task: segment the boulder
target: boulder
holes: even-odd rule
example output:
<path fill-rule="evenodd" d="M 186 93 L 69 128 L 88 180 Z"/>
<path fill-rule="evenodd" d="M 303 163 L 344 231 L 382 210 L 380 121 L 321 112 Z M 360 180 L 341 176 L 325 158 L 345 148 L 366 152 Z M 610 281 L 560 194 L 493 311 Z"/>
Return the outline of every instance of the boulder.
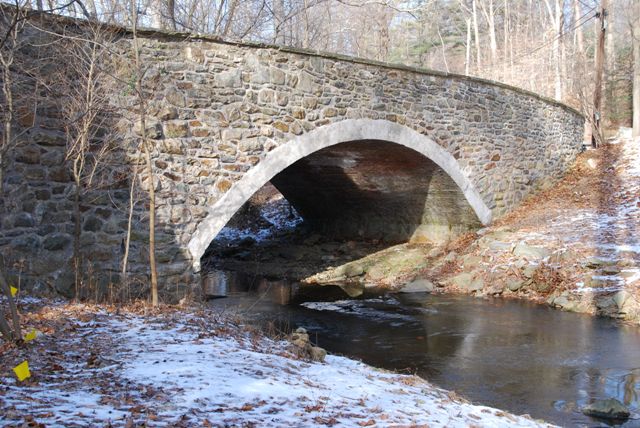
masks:
<path fill-rule="evenodd" d="M 620 268 L 614 265 L 610 265 L 602 267 L 601 272 L 605 275 L 616 275 L 620 273 Z"/>
<path fill-rule="evenodd" d="M 408 283 L 403 286 L 399 291 L 401 293 L 409 293 L 428 292 L 432 292 L 435 287 L 433 283 L 427 279 L 416 279 Z"/>
<path fill-rule="evenodd" d="M 583 281 L 585 287 L 599 288 L 603 287 L 607 285 L 607 281 L 604 279 L 597 276 L 586 276 Z"/>
<path fill-rule="evenodd" d="M 349 263 L 339 267 L 335 269 L 335 274 L 338 276 L 343 276 L 347 278 L 351 278 L 363 275 L 365 271 L 364 267 L 360 264 L 356 263 Z"/>
<path fill-rule="evenodd" d="M 427 253 L 427 257 L 430 258 L 434 258 L 442 256 L 444 254 L 443 249 L 439 246 L 433 248 Z"/>
<path fill-rule="evenodd" d="M 573 251 L 569 249 L 562 250 L 558 250 L 550 256 L 549 262 L 555 264 L 560 264 L 564 262 L 571 262 L 580 259 L 581 257 Z"/>
<path fill-rule="evenodd" d="M 523 275 L 527 278 L 531 279 L 534 275 L 538 268 L 538 266 L 536 265 L 526 265 L 523 269 Z"/>
<path fill-rule="evenodd" d="M 290 341 L 294 347 L 294 351 L 301 357 L 310 359 L 312 361 L 323 362 L 327 354 L 325 349 L 312 345 L 309 340 L 309 336 L 307 332 L 304 328 L 298 328 L 291 334 Z"/>
<path fill-rule="evenodd" d="M 512 245 L 511 243 L 494 240 L 491 240 L 487 243 L 486 247 L 493 251 L 499 252 L 508 251 L 510 250 Z"/>
<path fill-rule="evenodd" d="M 597 400 L 583 408 L 582 411 L 585 415 L 608 419 L 627 419 L 630 415 L 630 411 L 625 405 L 615 398 L 608 398 L 610 399 Z"/>
<path fill-rule="evenodd" d="M 552 304 L 558 307 L 565 308 L 563 307 L 569 306 L 569 299 L 565 296 L 561 296 L 563 295 L 556 297 L 555 297 L 552 302 Z"/>
<path fill-rule="evenodd" d="M 584 262 L 584 266 L 588 268 L 595 269 L 599 268 L 599 267 L 611 265 L 615 265 L 617 263 L 613 260 L 607 259 L 599 257 L 590 257 Z"/>
<path fill-rule="evenodd" d="M 464 256 L 461 260 L 462 264 L 465 268 L 473 268 L 475 267 L 482 262 L 482 258 L 483 257 L 470 254 Z"/>
<path fill-rule="evenodd" d="M 519 290 L 524 286 L 525 282 L 524 280 L 515 278 L 509 278 L 507 281 L 507 287 L 510 291 L 515 292 Z"/>
<path fill-rule="evenodd" d="M 617 313 L 616 315 L 620 318 L 637 321 L 640 317 L 640 306 L 637 299 L 629 292 L 624 290 L 620 290 L 612 296 L 612 299 L 616 305 Z"/>
<path fill-rule="evenodd" d="M 500 241 L 509 241 L 513 239 L 513 230 L 509 228 L 502 228 L 504 229 L 496 230 L 494 231 L 486 234 L 486 236 L 495 240 Z"/>
<path fill-rule="evenodd" d="M 324 362 L 327 352 L 326 350 L 320 347 L 315 346 L 311 346 L 309 350 L 310 354 L 310 357 L 312 361 L 320 362 Z"/>
<path fill-rule="evenodd" d="M 451 283 L 458 288 L 466 290 L 471 292 L 481 290 L 484 286 L 484 281 L 480 278 L 475 278 L 473 273 L 465 272 L 455 276 L 451 279 Z"/>
<path fill-rule="evenodd" d="M 536 291 L 543 293 L 547 292 L 549 290 L 550 286 L 551 285 L 545 282 L 536 282 L 534 287 Z"/>
<path fill-rule="evenodd" d="M 530 246 L 520 241 L 515 247 L 513 251 L 514 255 L 521 257 L 525 257 L 529 259 L 539 260 L 550 256 L 550 252 L 548 249 L 541 247 Z"/>
<path fill-rule="evenodd" d="M 457 253 L 453 251 L 452 251 L 447 254 L 448 255 L 444 258 L 444 262 L 454 262 L 457 258 Z"/>

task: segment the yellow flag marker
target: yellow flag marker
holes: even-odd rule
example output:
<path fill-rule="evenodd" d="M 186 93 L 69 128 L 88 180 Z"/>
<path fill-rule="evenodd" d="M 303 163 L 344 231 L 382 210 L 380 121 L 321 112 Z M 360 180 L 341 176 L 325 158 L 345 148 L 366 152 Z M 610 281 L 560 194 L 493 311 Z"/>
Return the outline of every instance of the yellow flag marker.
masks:
<path fill-rule="evenodd" d="M 31 376 L 28 364 L 28 363 L 25 359 L 25 361 L 13 368 L 13 370 L 15 373 L 19 381 L 23 381 Z"/>
<path fill-rule="evenodd" d="M 12 286 L 10 286 L 10 292 L 12 297 L 15 297 L 18 291 L 18 289 L 16 287 Z"/>
<path fill-rule="evenodd" d="M 24 336 L 24 341 L 27 342 L 31 341 L 37 338 L 38 332 L 36 329 L 32 329 L 31 331 Z"/>

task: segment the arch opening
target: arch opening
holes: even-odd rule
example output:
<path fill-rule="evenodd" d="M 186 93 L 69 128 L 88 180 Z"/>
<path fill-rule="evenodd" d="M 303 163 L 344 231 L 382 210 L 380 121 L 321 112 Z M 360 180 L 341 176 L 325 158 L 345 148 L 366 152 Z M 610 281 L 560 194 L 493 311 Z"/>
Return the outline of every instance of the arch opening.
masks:
<path fill-rule="evenodd" d="M 360 140 L 341 143 L 320 150 L 296 162 L 275 176 L 271 181 L 302 217 L 311 229 L 331 239 L 380 241 L 391 244 L 409 241 L 441 241 L 449 237 L 482 226 L 461 191 L 452 179 L 430 159 L 404 146 L 380 140 Z"/>
<path fill-rule="evenodd" d="M 325 126 L 302 136 L 272 151 L 229 190 L 209 211 L 208 217 L 201 223 L 189 244 L 195 267 L 200 269 L 200 259 L 209 245 L 227 223 L 253 195 L 267 183 L 272 183 L 305 220 L 305 225 L 326 235 L 344 239 L 365 238 L 393 243 L 409 239 L 437 239 L 488 224 L 492 214 L 474 187 L 461 170 L 453 157 L 429 138 L 406 127 L 388 121 L 362 119 L 344 121 Z"/>

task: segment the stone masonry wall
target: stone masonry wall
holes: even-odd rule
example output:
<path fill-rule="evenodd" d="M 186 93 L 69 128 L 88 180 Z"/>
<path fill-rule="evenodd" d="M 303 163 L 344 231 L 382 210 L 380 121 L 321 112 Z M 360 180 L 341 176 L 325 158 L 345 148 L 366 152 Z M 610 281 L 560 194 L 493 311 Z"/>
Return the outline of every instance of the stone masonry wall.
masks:
<path fill-rule="evenodd" d="M 505 214 L 538 186 L 563 174 L 581 148 L 584 118 L 573 109 L 530 93 L 489 81 L 312 52 L 273 47 L 231 43 L 192 36 L 142 32 L 142 58 L 147 70 L 143 81 L 149 94 L 147 130 L 154 143 L 153 161 L 158 202 L 158 253 L 161 281 L 167 289 L 193 281 L 192 261 L 186 247 L 197 226 L 208 215 L 208 209 L 268 152 L 309 131 L 346 119 L 361 118 L 380 119 L 405 126 L 427 136 L 453 155 L 495 217 Z M 3 203 L 0 242 L 4 264 L 15 279 L 20 274 L 27 283 L 53 286 L 68 293 L 73 224 L 72 200 L 73 187 L 64 158 L 65 135 L 51 119 L 48 127 L 39 126 L 29 130 L 13 157 L 6 180 L 7 191 Z M 136 163 L 139 126 L 132 110 L 123 108 L 113 117 L 112 127 L 122 135 L 120 151 L 111 158 L 104 185 L 82 196 L 82 252 L 87 260 L 86 268 L 100 273 L 101 282 L 117 281 L 127 220 L 128 182 L 131 177 L 131 165 Z M 134 220 L 131 266 L 135 278 L 146 278 L 146 215 L 144 191 L 149 180 L 142 174 Z M 114 106 L 131 107 L 136 100 L 124 83 L 112 93 Z M 121 53 L 130 49 L 131 36 L 124 32 L 115 43 Z M 123 82 L 129 76 L 124 66 Z"/>

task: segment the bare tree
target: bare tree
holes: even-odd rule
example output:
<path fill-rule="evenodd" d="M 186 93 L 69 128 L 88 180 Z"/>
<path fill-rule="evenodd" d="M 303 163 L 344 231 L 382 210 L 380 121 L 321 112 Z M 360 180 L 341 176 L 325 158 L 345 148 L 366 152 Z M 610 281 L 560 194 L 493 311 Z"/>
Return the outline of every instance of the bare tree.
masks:
<path fill-rule="evenodd" d="M 562 71 L 562 53 L 561 53 L 563 37 L 564 13 L 564 4 L 561 4 L 560 0 L 555 0 L 555 8 L 552 8 L 549 0 L 544 0 L 546 6 L 554 29 L 553 40 L 553 53 L 555 85 L 555 98 L 558 100 L 562 100 L 563 96 L 563 87 L 564 77 Z"/>
<path fill-rule="evenodd" d="M 483 0 L 479 0 L 480 7 L 487 23 L 490 41 L 490 54 L 491 62 L 495 63 L 497 59 L 497 49 L 496 31 L 495 20 L 494 7 L 493 0 L 488 0 L 488 8 L 485 4 Z"/>
<path fill-rule="evenodd" d="M 151 300 L 154 307 L 158 305 L 158 286 L 157 269 L 155 253 L 155 184 L 153 168 L 151 160 L 151 145 L 147 133 L 147 102 L 144 90 L 143 78 L 145 74 L 140 56 L 140 46 L 137 29 L 138 25 L 138 14 L 135 0 L 132 0 L 132 33 L 133 35 L 132 46 L 134 58 L 135 88 L 138 105 L 138 118 L 140 126 L 141 142 L 141 150 L 144 154 L 146 169 L 149 203 L 149 265 L 151 273 Z"/>
<path fill-rule="evenodd" d="M 4 172 L 7 164 L 9 152 L 16 146 L 17 136 L 14 127 L 14 121 L 16 117 L 16 103 L 14 91 L 15 79 L 14 71 L 16 56 L 20 47 L 20 41 L 19 37 L 26 21 L 26 11 L 23 4 L 17 0 L 11 8 L 0 7 L 0 26 L 3 30 L 0 34 L 0 67 L 2 91 L 3 98 L 0 109 L 2 117 L 2 139 L 0 143 L 0 201 L 4 192 Z"/>
<path fill-rule="evenodd" d="M 109 102 L 108 74 L 104 70 L 109 57 L 108 46 L 110 42 L 107 29 L 99 24 L 84 26 L 86 35 L 81 38 L 71 37 L 63 37 L 64 45 L 64 54 L 70 57 L 69 65 L 71 69 L 65 71 L 64 81 L 72 81 L 73 85 L 65 85 L 63 90 L 66 94 L 62 102 L 62 109 L 67 120 L 65 125 L 67 136 L 66 160 L 70 162 L 72 175 L 74 182 L 74 227 L 73 260 L 75 275 L 75 284 L 76 298 L 81 297 L 82 269 L 82 258 L 80 252 L 81 230 L 82 219 L 80 205 L 83 191 L 91 188 L 99 165 L 109 146 L 109 137 L 103 133 Z"/>
<path fill-rule="evenodd" d="M 476 48 L 476 65 L 479 69 L 481 66 L 481 53 L 479 33 L 479 29 L 477 15 L 477 0 L 472 0 L 472 8 L 473 14 L 472 12 L 474 31 L 474 37 Z"/>

